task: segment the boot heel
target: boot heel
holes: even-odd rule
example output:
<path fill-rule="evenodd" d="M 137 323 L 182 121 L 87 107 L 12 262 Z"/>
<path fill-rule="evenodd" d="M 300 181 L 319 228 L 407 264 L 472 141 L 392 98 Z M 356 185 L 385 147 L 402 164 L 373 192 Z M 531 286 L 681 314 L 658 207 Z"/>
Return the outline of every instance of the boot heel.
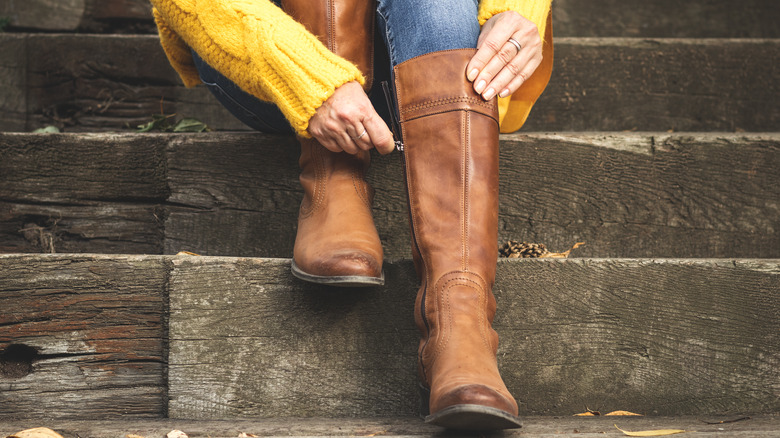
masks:
<path fill-rule="evenodd" d="M 430 398 L 430 390 L 421 384 L 419 384 L 418 388 L 420 395 L 420 417 L 423 419 L 430 415 L 430 404 L 429 406 Z"/>

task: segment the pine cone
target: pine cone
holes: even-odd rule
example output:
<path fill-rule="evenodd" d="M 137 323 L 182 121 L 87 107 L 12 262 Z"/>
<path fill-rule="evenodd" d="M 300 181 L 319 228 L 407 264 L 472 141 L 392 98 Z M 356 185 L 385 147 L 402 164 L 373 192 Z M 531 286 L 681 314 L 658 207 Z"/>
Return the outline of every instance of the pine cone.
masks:
<path fill-rule="evenodd" d="M 525 242 L 519 243 L 513 240 L 510 240 L 505 243 L 500 250 L 500 255 L 509 258 L 538 258 L 549 252 L 544 244 L 530 243 Z"/>

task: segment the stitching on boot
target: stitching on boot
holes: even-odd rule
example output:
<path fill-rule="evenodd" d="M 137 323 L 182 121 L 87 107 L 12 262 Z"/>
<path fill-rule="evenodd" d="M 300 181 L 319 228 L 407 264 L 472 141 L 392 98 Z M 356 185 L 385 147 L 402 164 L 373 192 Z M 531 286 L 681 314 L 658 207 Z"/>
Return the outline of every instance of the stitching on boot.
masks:
<path fill-rule="evenodd" d="M 466 112 L 461 116 L 462 130 L 462 137 L 461 142 L 463 153 L 462 169 L 463 181 L 463 197 L 462 224 L 463 230 L 462 234 L 463 238 L 463 270 L 468 272 L 469 268 L 468 261 L 470 256 L 469 251 L 469 223 L 470 219 L 469 212 L 469 195 L 470 177 L 468 164 L 470 159 L 469 155 L 470 145 L 469 139 L 470 133 L 470 112 Z"/>
<path fill-rule="evenodd" d="M 421 109 L 427 109 L 452 103 L 465 102 L 484 107 L 491 110 L 493 109 L 493 104 L 477 98 L 469 97 L 455 97 L 451 98 L 446 98 L 434 100 L 430 100 L 422 103 L 407 106 L 400 112 L 404 114 Z"/>
<path fill-rule="evenodd" d="M 455 277 L 446 280 L 443 284 L 437 284 L 434 290 L 440 290 L 445 299 L 442 308 L 449 310 L 451 308 L 450 301 L 450 290 L 456 286 L 464 286 L 472 289 L 480 295 L 480 302 L 485 294 L 483 285 L 473 279 L 466 277 Z M 449 342 L 453 325 L 452 318 L 452 311 L 447 311 L 447 330 L 445 331 L 440 328 L 440 339 L 436 348 L 431 355 L 430 362 L 430 366 L 432 366 L 445 348 Z M 485 320 L 484 311 L 480 311 L 478 319 L 480 327 L 480 334 L 484 344 L 488 352 L 492 352 L 490 344 L 486 338 L 484 331 Z M 440 307 L 438 301 L 440 300 L 435 300 L 437 305 L 437 309 L 441 315 Z M 450 273 L 443 275 L 440 282 L 446 278 Z M 483 281 L 479 275 L 468 273 L 476 276 Z M 456 273 L 459 271 L 454 271 L 451 273 Z M 428 337 L 431 337 L 429 332 Z"/>

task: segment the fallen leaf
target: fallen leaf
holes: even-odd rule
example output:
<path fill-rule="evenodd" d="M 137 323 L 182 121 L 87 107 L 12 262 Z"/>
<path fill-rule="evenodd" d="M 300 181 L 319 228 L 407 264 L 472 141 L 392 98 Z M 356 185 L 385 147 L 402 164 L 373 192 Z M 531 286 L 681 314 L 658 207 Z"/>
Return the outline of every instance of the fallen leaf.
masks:
<path fill-rule="evenodd" d="M 245 432 L 241 432 L 238 437 L 239 438 L 246 438 L 257 437 L 257 435 L 244 433 Z"/>
<path fill-rule="evenodd" d="M 173 430 L 167 434 L 167 438 L 188 438 L 188 436 L 183 432 L 179 430 Z"/>
<path fill-rule="evenodd" d="M 50 125 L 43 128 L 40 128 L 33 131 L 33 133 L 41 133 L 45 134 L 46 133 L 59 133 L 61 132 L 59 128 L 55 126 L 51 125 Z"/>
<path fill-rule="evenodd" d="M 629 411 L 617 410 L 603 415 L 606 416 L 643 416 L 643 414 L 639 414 L 630 412 Z"/>
<path fill-rule="evenodd" d="M 541 255 L 539 258 L 568 258 L 569 254 L 575 249 L 576 249 L 581 246 L 585 245 L 585 242 L 578 242 L 573 245 L 573 247 L 568 250 L 561 253 L 552 253 L 552 252 Z"/>
<path fill-rule="evenodd" d="M 133 434 L 129 434 L 125 436 L 127 437 L 125 438 L 146 438 L 144 437 L 139 435 Z"/>
<path fill-rule="evenodd" d="M 192 252 L 186 251 L 181 251 L 176 254 L 177 255 L 184 255 L 195 256 L 199 256 L 201 255 Z"/>
<path fill-rule="evenodd" d="M 638 437 L 646 437 L 663 436 L 675 434 L 684 433 L 688 431 L 677 429 L 665 429 L 657 430 L 637 431 L 633 432 L 620 429 L 617 425 L 614 425 L 616 428 L 627 436 Z"/>
<path fill-rule="evenodd" d="M 6 438 L 63 438 L 60 434 L 48 428 L 42 427 L 37 428 L 27 429 L 16 433 Z"/>
<path fill-rule="evenodd" d="M 714 425 L 715 424 L 724 424 L 737 422 L 751 419 L 751 417 L 747 416 L 742 416 L 744 417 L 739 417 L 734 419 L 728 420 L 724 420 L 720 421 L 712 422 L 701 420 L 703 423 L 708 424 Z"/>
<path fill-rule="evenodd" d="M 596 416 L 601 415 L 590 411 L 582 413 L 574 414 L 574 416 Z"/>
<path fill-rule="evenodd" d="M 173 132 L 205 132 L 208 128 L 205 124 L 196 119 L 190 118 L 184 118 L 175 124 L 173 128 Z"/>

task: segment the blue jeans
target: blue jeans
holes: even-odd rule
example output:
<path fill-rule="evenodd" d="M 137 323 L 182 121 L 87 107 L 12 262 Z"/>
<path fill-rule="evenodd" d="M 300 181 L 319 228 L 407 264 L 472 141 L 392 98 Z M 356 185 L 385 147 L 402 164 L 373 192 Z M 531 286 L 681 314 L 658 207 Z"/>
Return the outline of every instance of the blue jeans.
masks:
<path fill-rule="evenodd" d="M 369 95 L 375 109 L 389 125 L 389 115 L 387 102 L 379 84 L 383 81 L 391 81 L 392 67 L 409 59 L 436 51 L 476 47 L 480 29 L 477 18 L 478 0 L 430 0 L 423 2 L 416 0 L 377 0 L 377 30 L 374 45 L 374 86 Z M 204 62 L 194 51 L 193 56 L 201 79 L 220 102 L 236 117 L 254 130 L 269 133 L 293 133 L 293 130 L 278 108 L 274 104 L 263 101 L 243 91 L 234 83 Z"/>

